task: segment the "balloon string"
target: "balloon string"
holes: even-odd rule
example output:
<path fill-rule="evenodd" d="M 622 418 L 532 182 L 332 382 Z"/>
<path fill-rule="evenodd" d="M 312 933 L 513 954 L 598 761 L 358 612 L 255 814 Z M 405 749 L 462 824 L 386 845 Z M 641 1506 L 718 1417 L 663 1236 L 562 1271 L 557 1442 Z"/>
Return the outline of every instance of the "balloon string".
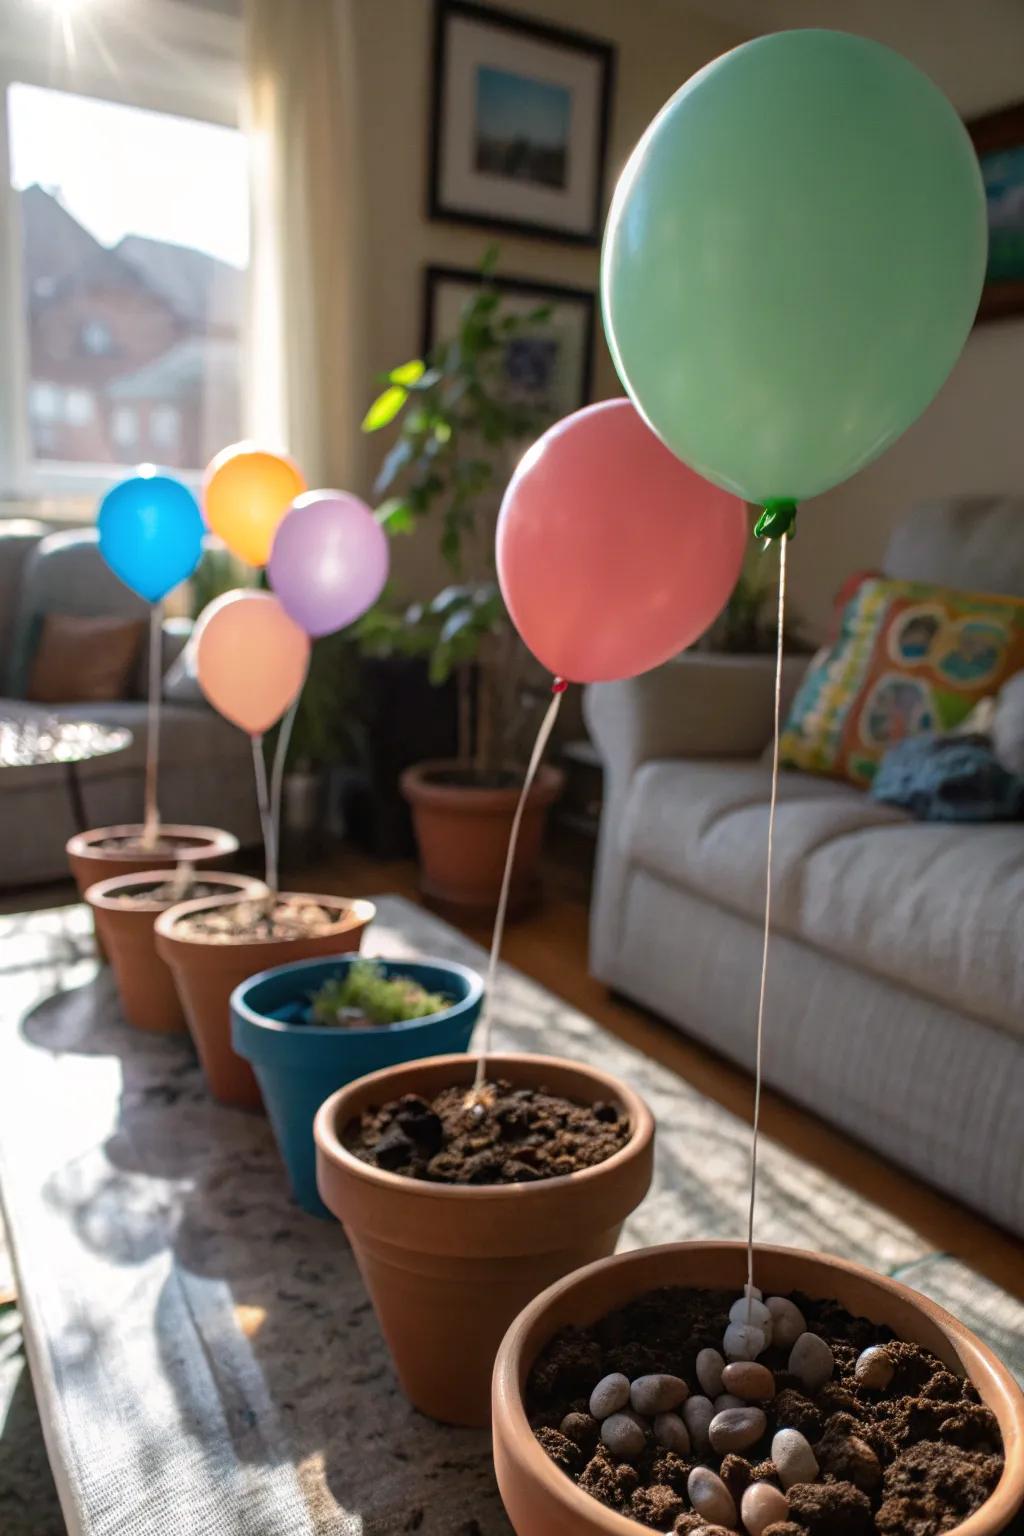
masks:
<path fill-rule="evenodd" d="M 758 1145 L 761 1101 L 764 1023 L 770 930 L 774 840 L 778 787 L 786 569 L 787 533 L 777 539 L 779 554 L 779 574 L 771 781 L 768 827 L 763 939 L 757 1014 L 754 1107 L 749 1159 L 750 1169 L 750 1190 L 747 1232 L 747 1283 L 748 1317 L 753 1296 L 754 1240 Z"/>
<path fill-rule="evenodd" d="M 251 736 L 258 808 L 265 853 L 265 881 L 271 894 L 268 903 L 268 910 L 272 908 L 273 897 L 276 892 L 275 857 L 272 822 L 262 732 Z"/>
<path fill-rule="evenodd" d="M 275 895 L 278 889 L 282 790 L 285 764 L 289 744 L 300 700 L 301 694 L 295 698 L 283 717 L 276 742 L 270 781 L 269 807 L 273 849 L 273 880 L 268 876 L 268 884 Z"/>
<path fill-rule="evenodd" d="M 149 849 L 156 845 L 159 832 L 158 777 L 160 717 L 160 698 L 162 687 L 162 622 L 161 603 L 153 602 L 150 607 L 146 761 L 145 768 L 143 847 Z"/>
<path fill-rule="evenodd" d="M 473 1086 L 466 1103 L 479 1102 L 486 1078 L 486 1065 L 490 1050 L 491 1025 L 497 970 L 504 930 L 507 906 L 520 829 L 528 798 L 558 714 L 566 683 L 558 677 L 553 684 L 553 696 L 542 719 L 528 765 L 513 818 L 496 915 L 488 964 L 480 1027 L 481 1045 Z"/>

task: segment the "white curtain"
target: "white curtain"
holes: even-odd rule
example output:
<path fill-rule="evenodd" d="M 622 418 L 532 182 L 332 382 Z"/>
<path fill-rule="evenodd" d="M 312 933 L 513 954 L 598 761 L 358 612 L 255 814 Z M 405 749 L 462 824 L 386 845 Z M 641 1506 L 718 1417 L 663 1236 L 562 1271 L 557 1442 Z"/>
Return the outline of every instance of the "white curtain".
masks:
<path fill-rule="evenodd" d="M 267 444 L 287 447 L 302 467 L 310 484 L 358 489 L 360 460 L 360 404 L 368 392 L 358 316 L 362 283 L 360 229 L 362 225 L 353 0 L 246 0 L 248 86 L 245 121 L 250 147 L 252 226 L 247 412 L 248 434 Z"/>

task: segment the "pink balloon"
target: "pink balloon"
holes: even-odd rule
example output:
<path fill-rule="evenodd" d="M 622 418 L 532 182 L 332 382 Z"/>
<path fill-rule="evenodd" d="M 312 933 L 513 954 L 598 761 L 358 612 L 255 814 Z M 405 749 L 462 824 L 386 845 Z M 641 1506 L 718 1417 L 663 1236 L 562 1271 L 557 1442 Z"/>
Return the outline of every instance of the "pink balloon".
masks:
<path fill-rule="evenodd" d="M 657 666 L 693 643 L 721 612 L 739 576 L 749 533 L 745 503 L 703 479 L 676 458 L 645 424 L 630 400 L 617 399 L 586 407 L 555 424 L 526 452 L 505 492 L 497 527 L 498 580 L 515 626 L 532 653 L 555 675 L 574 682 L 609 681 L 633 676 Z"/>
<path fill-rule="evenodd" d="M 279 720 L 301 691 L 309 665 L 310 643 L 306 633 L 288 616 L 277 597 L 268 591 L 240 590 L 224 594 L 206 607 L 196 625 L 193 640 L 198 681 L 206 699 L 227 719 L 251 735 L 261 735 Z"/>

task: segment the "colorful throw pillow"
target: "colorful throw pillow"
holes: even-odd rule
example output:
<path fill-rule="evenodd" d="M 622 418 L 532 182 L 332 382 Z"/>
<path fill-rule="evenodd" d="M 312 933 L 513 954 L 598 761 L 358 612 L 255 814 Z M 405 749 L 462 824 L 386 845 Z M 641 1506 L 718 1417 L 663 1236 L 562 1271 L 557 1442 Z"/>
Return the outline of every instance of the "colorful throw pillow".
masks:
<path fill-rule="evenodd" d="M 113 617 L 84 617 L 49 613 L 44 620 L 41 635 L 32 666 L 27 697 L 30 701 L 55 704 L 113 702 L 131 697 L 134 668 L 145 636 L 145 621 L 125 620 Z"/>
<path fill-rule="evenodd" d="M 793 702 L 780 743 L 780 759 L 784 765 L 869 785 L 886 750 L 895 742 L 927 732 L 946 732 L 961 723 L 980 699 L 996 694 L 1006 679 L 1024 666 L 1024 602 L 1018 599 L 964 593 L 927 584 L 867 576 L 847 602 L 837 638 L 811 666 Z"/>

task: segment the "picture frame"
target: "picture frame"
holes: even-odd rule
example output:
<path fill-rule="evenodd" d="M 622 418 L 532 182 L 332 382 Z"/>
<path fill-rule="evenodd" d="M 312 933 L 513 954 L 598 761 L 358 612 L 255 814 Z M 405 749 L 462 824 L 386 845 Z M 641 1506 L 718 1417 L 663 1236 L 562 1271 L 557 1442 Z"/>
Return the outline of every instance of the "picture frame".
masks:
<path fill-rule="evenodd" d="M 584 288 L 515 277 L 484 275 L 478 270 L 431 264 L 424 272 L 422 355 L 427 357 L 438 340 L 454 333 L 463 306 L 473 292 L 484 286 L 497 290 L 509 311 L 527 313 L 543 305 L 551 305 L 552 317 L 535 338 L 521 332 L 510 340 L 507 369 L 520 398 L 550 420 L 560 419 L 590 401 L 593 387 L 595 308 L 595 292 Z"/>
<path fill-rule="evenodd" d="M 590 246 L 599 244 L 604 204 L 615 51 L 612 45 L 592 36 L 466 0 L 435 0 L 428 217 Z"/>
<path fill-rule="evenodd" d="M 974 119 L 966 124 L 979 159 L 985 183 L 989 225 L 989 263 L 977 320 L 983 322 L 1024 313 L 1024 105 L 1024 101 Z"/>

